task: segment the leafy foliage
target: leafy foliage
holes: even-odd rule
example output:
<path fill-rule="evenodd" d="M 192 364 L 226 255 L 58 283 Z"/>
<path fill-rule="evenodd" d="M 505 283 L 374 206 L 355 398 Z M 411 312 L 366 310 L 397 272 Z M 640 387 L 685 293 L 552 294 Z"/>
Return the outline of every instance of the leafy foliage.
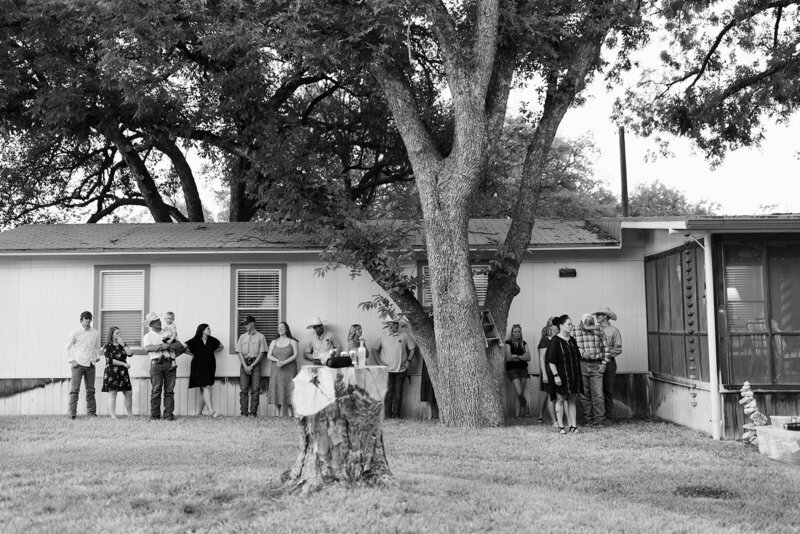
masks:
<path fill-rule="evenodd" d="M 670 37 L 661 56 L 663 70 L 647 72 L 638 87 L 630 90 L 617 104 L 617 114 L 641 135 L 655 135 L 662 132 L 692 138 L 714 163 L 718 163 L 726 152 L 745 146 L 757 145 L 763 138 L 763 124 L 785 120 L 800 107 L 800 34 L 796 31 L 800 21 L 799 1 L 740 0 L 735 2 L 670 0 L 661 3 L 661 27 Z"/>
<path fill-rule="evenodd" d="M 639 184 L 634 190 L 630 198 L 629 205 L 630 215 L 636 217 L 643 216 L 714 215 L 720 208 L 718 203 L 712 202 L 707 199 L 694 203 L 689 202 L 684 192 L 669 187 L 658 180 L 645 184 Z"/>

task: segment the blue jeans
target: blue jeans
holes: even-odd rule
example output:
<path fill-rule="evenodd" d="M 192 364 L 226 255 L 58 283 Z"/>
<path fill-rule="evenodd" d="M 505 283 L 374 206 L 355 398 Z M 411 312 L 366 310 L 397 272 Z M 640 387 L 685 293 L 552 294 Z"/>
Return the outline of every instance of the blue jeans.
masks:
<path fill-rule="evenodd" d="M 157 360 L 151 360 L 150 373 L 150 377 L 152 389 L 151 394 L 151 418 L 161 418 L 161 396 L 163 387 L 163 402 L 164 408 L 163 417 L 167 418 L 173 415 L 174 409 L 174 389 L 176 380 L 177 368 L 172 368 L 172 360 L 168 359 L 161 362 Z"/>
<path fill-rule="evenodd" d="M 592 362 L 580 360 L 584 392 L 580 395 L 583 408 L 584 418 L 584 423 L 602 423 L 605 419 L 605 407 L 603 391 L 603 373 L 600 372 L 600 362 Z"/>
<path fill-rule="evenodd" d="M 86 390 L 86 395 L 87 413 L 90 415 L 96 415 L 95 385 L 96 369 L 94 364 L 85 367 L 73 362 L 71 370 L 71 375 L 69 395 L 69 415 L 75 416 L 77 412 L 77 407 L 81 381 L 83 379 Z"/>
<path fill-rule="evenodd" d="M 615 358 L 611 358 L 608 364 L 607 364 L 605 372 L 603 376 L 603 390 L 605 405 L 605 413 L 607 419 L 611 419 L 613 415 L 614 395 L 614 388 L 617 366 Z"/>
<path fill-rule="evenodd" d="M 406 370 L 395 373 L 388 373 L 387 386 L 387 390 L 384 401 L 385 416 L 387 418 L 393 417 L 400 418 L 404 383 L 406 376 Z"/>
<path fill-rule="evenodd" d="M 251 375 L 246 373 L 244 367 L 240 367 L 240 412 L 243 417 L 249 414 L 256 417 L 258 414 L 261 386 L 261 367 L 260 363 L 252 369 Z"/>

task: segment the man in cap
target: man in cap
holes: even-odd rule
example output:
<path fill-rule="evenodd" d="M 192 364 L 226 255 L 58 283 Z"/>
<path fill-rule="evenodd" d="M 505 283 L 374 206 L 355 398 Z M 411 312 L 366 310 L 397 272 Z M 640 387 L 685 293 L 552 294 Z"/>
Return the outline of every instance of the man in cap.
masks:
<path fill-rule="evenodd" d="M 244 417 L 251 416 L 257 418 L 260 398 L 261 384 L 261 361 L 268 348 L 264 335 L 257 331 L 255 318 L 251 315 L 247 315 L 242 323 L 246 327 L 246 331 L 237 339 L 236 348 L 240 362 L 240 414 Z"/>
<path fill-rule="evenodd" d="M 603 374 L 607 361 L 607 351 L 605 338 L 593 315 L 584 313 L 580 323 L 573 328 L 572 334 L 575 339 L 581 354 L 581 370 L 584 392 L 580 394 L 584 417 L 584 423 L 588 425 L 597 424 L 603 424 L 605 417 L 605 406 L 603 394 Z"/>
<path fill-rule="evenodd" d="M 64 349 L 68 356 L 68 362 L 71 366 L 71 373 L 68 408 L 71 419 L 76 418 L 79 393 L 82 378 L 85 385 L 87 410 L 88 416 L 96 416 L 95 385 L 95 378 L 96 374 L 95 363 L 99 361 L 100 345 L 100 337 L 98 331 L 91 326 L 92 320 L 92 312 L 85 311 L 80 314 L 80 323 L 81 327 L 71 332 Z"/>
<path fill-rule="evenodd" d="M 175 352 L 171 350 L 169 344 L 164 342 L 162 338 L 162 325 L 160 317 L 154 312 L 149 312 L 144 321 L 149 327 L 149 332 L 143 336 L 143 347 L 150 359 L 151 401 L 151 420 L 157 420 L 162 418 L 161 407 L 161 397 L 163 388 L 163 418 L 170 421 L 175 419 L 174 412 L 174 389 L 176 380 L 177 368 Z"/>
<path fill-rule="evenodd" d="M 384 333 L 377 341 L 373 348 L 373 355 L 378 364 L 384 364 L 388 369 L 387 389 L 384 401 L 385 418 L 399 418 L 401 414 L 403 388 L 408 366 L 414 355 L 416 344 L 405 332 L 399 332 L 399 321 L 392 316 L 388 320 L 384 321 L 385 327 Z"/>
<path fill-rule="evenodd" d="M 612 422 L 614 394 L 614 386 L 617 367 L 616 359 L 622 352 L 622 346 L 621 335 L 618 329 L 614 326 L 610 324 L 610 320 L 617 320 L 617 315 L 607 306 L 602 306 L 594 313 L 603 332 L 607 347 L 607 357 L 608 361 L 603 376 L 603 387 L 605 406 L 606 422 Z"/>
<path fill-rule="evenodd" d="M 334 336 L 331 332 L 326 331 L 325 322 L 318 316 L 314 316 L 306 328 L 314 331 L 304 350 L 304 359 L 316 365 L 323 365 L 330 355 L 331 350 L 338 351 L 339 347 Z"/>

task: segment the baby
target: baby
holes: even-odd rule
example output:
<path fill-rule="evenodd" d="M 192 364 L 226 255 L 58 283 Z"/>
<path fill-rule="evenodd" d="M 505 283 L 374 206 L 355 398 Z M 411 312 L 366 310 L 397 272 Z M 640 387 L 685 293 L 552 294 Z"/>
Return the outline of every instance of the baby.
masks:
<path fill-rule="evenodd" d="M 161 331 L 162 337 L 162 342 L 167 344 L 170 346 L 170 350 L 175 353 L 176 357 L 186 351 L 185 346 L 178 339 L 177 326 L 174 324 L 175 314 L 170 311 L 163 315 L 164 323 Z"/>

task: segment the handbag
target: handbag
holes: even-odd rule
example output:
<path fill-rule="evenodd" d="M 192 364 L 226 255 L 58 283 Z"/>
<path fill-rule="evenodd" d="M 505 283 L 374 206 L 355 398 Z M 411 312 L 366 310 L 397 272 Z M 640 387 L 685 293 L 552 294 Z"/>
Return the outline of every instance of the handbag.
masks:
<path fill-rule="evenodd" d="M 352 367 L 352 359 L 348 356 L 336 356 L 328 359 L 326 363 L 327 367 L 333 368 Z"/>

